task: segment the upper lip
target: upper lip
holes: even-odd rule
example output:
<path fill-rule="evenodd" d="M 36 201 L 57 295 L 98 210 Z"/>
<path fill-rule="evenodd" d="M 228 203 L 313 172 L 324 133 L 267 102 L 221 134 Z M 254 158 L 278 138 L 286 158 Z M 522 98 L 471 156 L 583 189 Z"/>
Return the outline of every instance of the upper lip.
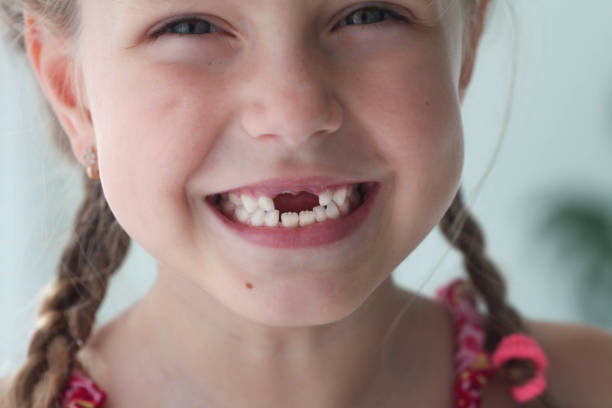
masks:
<path fill-rule="evenodd" d="M 319 175 L 296 178 L 270 178 L 254 183 L 227 190 L 224 192 L 237 191 L 253 191 L 270 196 L 274 196 L 283 192 L 288 191 L 296 193 L 303 191 L 309 192 L 313 194 L 319 194 L 336 186 L 366 182 L 366 180 L 361 180 L 331 176 Z"/>

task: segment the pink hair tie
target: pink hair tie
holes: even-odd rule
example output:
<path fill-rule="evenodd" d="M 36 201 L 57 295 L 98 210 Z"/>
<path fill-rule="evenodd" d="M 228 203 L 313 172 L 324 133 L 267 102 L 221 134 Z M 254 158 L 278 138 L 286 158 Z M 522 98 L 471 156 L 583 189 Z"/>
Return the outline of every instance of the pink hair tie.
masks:
<path fill-rule="evenodd" d="M 511 359 L 527 359 L 532 361 L 536 368 L 535 376 L 528 382 L 522 385 L 513 387 L 512 394 L 515 400 L 520 403 L 526 402 L 536 397 L 544 391 L 547 385 L 545 374 L 548 364 L 547 358 L 540 346 L 534 339 L 526 335 L 514 333 L 504 337 L 499 344 L 493 354 L 492 359 L 494 365 L 496 369 L 500 368 L 502 364 Z"/>

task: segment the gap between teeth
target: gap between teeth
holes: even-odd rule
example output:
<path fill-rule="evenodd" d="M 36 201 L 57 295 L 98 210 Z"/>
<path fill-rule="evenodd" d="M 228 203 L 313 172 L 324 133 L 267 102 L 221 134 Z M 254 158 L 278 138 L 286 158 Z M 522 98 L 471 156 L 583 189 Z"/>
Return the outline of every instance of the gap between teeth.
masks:
<path fill-rule="evenodd" d="M 319 195 L 319 206 L 307 211 L 282 213 L 274 208 L 274 203 L 272 197 L 261 196 L 256 198 L 246 194 L 238 195 L 234 193 L 222 194 L 220 206 L 222 211 L 227 215 L 234 213 L 237 220 L 241 223 L 257 227 L 261 226 L 276 227 L 280 225 L 287 228 L 292 228 L 311 225 L 318 222 L 323 222 L 329 219 L 336 219 L 349 213 L 352 207 L 360 201 L 357 185 L 351 185 L 332 190 L 328 190 Z"/>

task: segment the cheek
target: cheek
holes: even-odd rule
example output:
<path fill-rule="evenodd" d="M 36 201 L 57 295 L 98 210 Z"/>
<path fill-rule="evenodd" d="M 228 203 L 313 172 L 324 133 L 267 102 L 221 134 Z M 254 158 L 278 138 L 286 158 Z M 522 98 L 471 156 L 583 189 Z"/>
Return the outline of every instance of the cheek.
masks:
<path fill-rule="evenodd" d="M 434 203 L 448 194 L 448 190 L 453 190 L 460 177 L 463 165 L 463 156 L 464 152 L 460 105 L 456 97 L 454 85 L 443 72 L 412 72 L 413 78 L 419 78 L 419 81 L 404 81 L 404 87 L 387 89 L 385 102 L 372 104 L 378 108 L 372 114 L 382 118 L 384 133 L 394 137 L 381 138 L 379 145 L 388 161 L 397 170 L 398 194 L 404 191 L 421 196 L 424 200 L 428 198 Z M 439 192 L 443 197 L 435 195 Z"/>
<path fill-rule="evenodd" d="M 357 119 L 367 130 L 384 160 L 395 167 L 413 171 L 426 170 L 433 175 L 437 173 L 456 173 L 458 160 L 463 157 L 463 142 L 460 109 L 460 101 L 458 97 L 454 59 L 446 50 L 446 41 L 442 34 L 426 34 L 413 32 L 409 35 L 403 34 L 406 40 L 372 53 L 365 58 L 352 62 L 351 67 L 343 70 L 343 76 L 338 78 L 342 99 L 350 105 L 349 109 L 358 113 Z"/>
<path fill-rule="evenodd" d="M 360 105 L 353 108 L 360 113 L 359 121 L 367 127 L 376 153 L 392 175 L 389 194 L 391 213 L 392 236 L 395 233 L 394 245 L 408 245 L 410 250 L 416 246 L 441 218 L 452 201 L 459 183 L 463 166 L 464 150 L 460 106 L 452 61 L 440 46 L 435 46 L 428 42 L 410 44 L 405 50 L 392 56 L 381 57 L 363 66 L 348 79 L 352 84 L 353 94 L 346 97 Z M 398 252 L 405 254 L 406 248 L 402 247 Z M 346 88 L 352 89 L 347 81 Z"/>
<path fill-rule="evenodd" d="M 97 95 L 91 108 L 99 149 L 101 174 L 105 195 L 118 220 L 130 235 L 147 250 L 158 251 L 168 247 L 161 242 L 153 242 L 154 237 L 164 237 L 165 241 L 177 239 L 184 240 L 189 234 L 188 213 L 190 209 L 185 196 L 185 184 L 190 176 L 206 157 L 218 130 L 214 120 L 220 107 L 211 96 L 221 93 L 217 85 L 203 76 L 168 65 L 143 68 L 124 63 L 118 63 L 111 66 L 121 66 L 121 70 L 114 72 L 97 72 L 93 70 L 89 73 L 91 94 Z M 151 220 L 157 220 L 156 225 L 151 225 Z"/>

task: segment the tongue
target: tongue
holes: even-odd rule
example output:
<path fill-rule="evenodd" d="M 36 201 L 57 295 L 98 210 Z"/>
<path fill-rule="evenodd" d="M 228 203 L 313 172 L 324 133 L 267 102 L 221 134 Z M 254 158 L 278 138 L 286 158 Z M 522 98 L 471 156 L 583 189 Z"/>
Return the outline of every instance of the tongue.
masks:
<path fill-rule="evenodd" d="M 319 199 L 316 195 L 306 192 L 302 192 L 297 195 L 293 195 L 289 193 L 283 193 L 278 195 L 273 199 L 275 207 L 280 213 L 289 212 L 294 212 L 298 213 L 301 211 L 310 210 L 319 205 Z"/>

